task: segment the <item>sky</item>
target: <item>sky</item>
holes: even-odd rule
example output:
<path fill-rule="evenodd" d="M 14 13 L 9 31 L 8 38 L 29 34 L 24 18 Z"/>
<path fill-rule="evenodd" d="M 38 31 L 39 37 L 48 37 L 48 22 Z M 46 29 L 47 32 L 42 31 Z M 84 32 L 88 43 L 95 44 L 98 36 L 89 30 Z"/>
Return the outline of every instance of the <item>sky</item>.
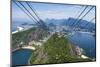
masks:
<path fill-rule="evenodd" d="M 34 8 L 39 17 L 43 20 L 50 19 L 68 19 L 70 17 L 77 18 L 82 10 L 87 6 L 83 5 L 77 5 L 65 4 L 67 5 L 63 4 L 54 4 L 46 3 L 42 3 L 28 2 L 32 7 L 33 8 Z M 18 7 L 13 1 L 12 4 L 12 21 L 28 22 L 32 22 L 32 20 Z M 87 14 L 89 15 L 87 15 L 82 19 L 89 21 L 93 18 L 95 17 L 95 7 Z M 36 17 L 32 11 L 30 9 L 25 2 L 22 2 L 23 5 Z M 92 6 L 88 6 L 88 7 L 81 17 L 89 10 Z M 95 20 L 91 21 L 94 23 L 95 23 Z M 22 7 L 18 2 L 17 1 L 18 5 L 20 5 Z"/>

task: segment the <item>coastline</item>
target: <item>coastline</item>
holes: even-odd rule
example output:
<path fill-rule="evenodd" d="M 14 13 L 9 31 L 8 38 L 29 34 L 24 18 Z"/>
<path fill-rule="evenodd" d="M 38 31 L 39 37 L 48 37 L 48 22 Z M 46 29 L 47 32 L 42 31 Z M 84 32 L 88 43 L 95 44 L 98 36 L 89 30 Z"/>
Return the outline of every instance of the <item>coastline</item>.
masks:
<path fill-rule="evenodd" d="M 21 49 L 26 49 L 35 50 L 35 47 L 31 46 L 24 46 L 20 48 L 19 47 L 15 49 L 11 50 L 11 52 L 14 52 Z"/>

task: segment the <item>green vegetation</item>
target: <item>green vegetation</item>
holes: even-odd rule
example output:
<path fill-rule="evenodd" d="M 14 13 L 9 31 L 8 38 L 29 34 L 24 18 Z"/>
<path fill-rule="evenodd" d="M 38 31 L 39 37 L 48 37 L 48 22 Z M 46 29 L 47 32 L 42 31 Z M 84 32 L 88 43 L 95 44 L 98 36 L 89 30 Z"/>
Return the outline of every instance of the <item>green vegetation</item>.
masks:
<path fill-rule="evenodd" d="M 31 64 L 45 64 L 54 63 L 58 63 L 73 62 L 80 62 L 84 61 L 82 62 L 87 61 L 91 61 L 91 59 L 85 59 L 81 58 L 77 55 L 75 53 L 73 49 L 74 48 L 72 44 L 68 41 L 68 39 L 63 36 L 60 36 L 60 37 L 56 34 L 54 34 L 51 38 L 47 40 L 47 42 L 43 44 L 40 48 L 33 53 L 30 61 Z"/>
<path fill-rule="evenodd" d="M 80 56 L 76 54 L 75 50 L 75 46 L 69 42 L 68 38 L 67 38 L 62 35 L 62 37 L 60 34 L 60 36 L 56 33 L 50 37 L 42 46 L 37 46 L 34 44 L 31 45 L 33 46 L 37 49 L 32 53 L 32 56 L 30 58 L 30 64 L 44 64 L 55 63 L 59 63 L 74 62 L 80 62 L 91 61 L 91 59 L 84 59 L 80 57 Z M 18 47 L 22 47 L 24 45 L 29 45 L 27 44 L 33 40 L 40 41 L 38 40 L 42 39 L 48 35 L 48 34 L 45 30 L 38 28 L 32 28 L 27 30 L 21 31 L 12 35 L 12 49 L 14 49 Z M 23 44 L 19 46 L 18 46 L 22 41 L 23 43 Z M 38 37 L 35 37 L 36 36 Z"/>
<path fill-rule="evenodd" d="M 24 45 L 28 45 L 29 42 L 33 40 L 37 40 L 41 39 L 46 36 L 47 36 L 47 32 L 42 29 L 38 28 L 30 28 L 30 29 L 18 32 L 19 33 L 12 34 L 12 49 L 14 49 L 20 46 L 19 45 L 22 41 Z M 37 39 L 34 39 L 34 36 L 38 35 L 36 36 L 38 36 Z M 30 37 L 30 35 L 31 35 L 31 36 Z M 32 40 L 32 38 L 33 38 L 33 39 Z"/>
<path fill-rule="evenodd" d="M 26 42 L 28 33 L 35 30 L 36 29 L 32 28 L 29 30 L 22 31 L 14 34 L 12 34 L 12 47 L 13 49 L 18 47 L 18 44 L 21 44 L 19 43 L 23 41 L 25 45 Z"/>

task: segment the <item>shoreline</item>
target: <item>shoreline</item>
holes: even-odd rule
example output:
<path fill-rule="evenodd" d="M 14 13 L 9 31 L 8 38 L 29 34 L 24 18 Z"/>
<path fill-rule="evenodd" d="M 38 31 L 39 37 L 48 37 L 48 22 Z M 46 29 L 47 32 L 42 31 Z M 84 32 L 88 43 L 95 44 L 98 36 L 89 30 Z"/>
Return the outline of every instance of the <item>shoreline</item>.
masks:
<path fill-rule="evenodd" d="M 35 50 L 35 47 L 31 46 L 24 46 L 20 48 L 19 47 L 15 49 L 11 50 L 11 52 L 14 52 L 21 49 L 26 49 Z"/>

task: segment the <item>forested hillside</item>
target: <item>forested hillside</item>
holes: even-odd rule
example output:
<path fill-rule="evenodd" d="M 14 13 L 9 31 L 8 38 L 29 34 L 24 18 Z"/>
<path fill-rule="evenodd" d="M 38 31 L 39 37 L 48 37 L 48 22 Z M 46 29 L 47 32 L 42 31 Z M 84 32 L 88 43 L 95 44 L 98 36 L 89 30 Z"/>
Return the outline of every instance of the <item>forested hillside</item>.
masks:
<path fill-rule="evenodd" d="M 49 39 L 47 39 L 49 40 L 45 43 L 37 50 L 32 54 L 30 62 L 32 64 L 44 64 L 48 63 L 46 64 L 51 63 L 58 63 L 73 62 L 81 62 L 84 61 L 82 62 L 87 61 L 91 61 L 91 59 L 85 59 L 81 58 L 78 54 L 77 56 L 75 49 L 74 51 L 75 47 L 75 46 L 71 44 L 68 40 L 68 39 L 63 36 L 59 36 L 56 34 L 55 34 Z"/>

